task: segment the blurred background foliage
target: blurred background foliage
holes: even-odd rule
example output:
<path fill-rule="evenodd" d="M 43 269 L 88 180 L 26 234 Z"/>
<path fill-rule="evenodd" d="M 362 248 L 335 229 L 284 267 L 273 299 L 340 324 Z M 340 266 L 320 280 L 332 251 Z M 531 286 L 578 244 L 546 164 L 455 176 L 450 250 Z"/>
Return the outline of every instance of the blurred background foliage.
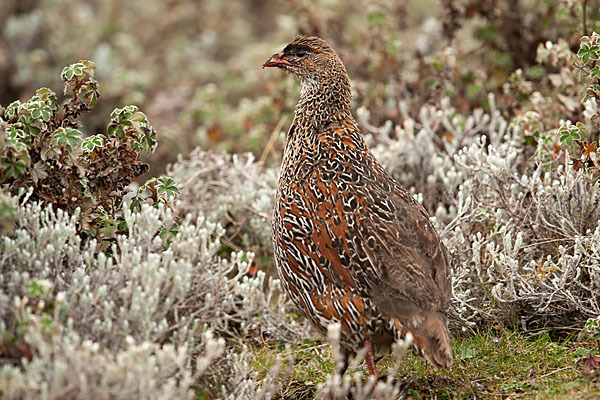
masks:
<path fill-rule="evenodd" d="M 93 116 L 84 118 L 85 132 L 101 132 L 113 108 L 133 103 L 145 112 L 157 131 L 160 145 L 151 160 L 151 175 L 159 174 L 179 154 L 187 155 L 197 146 L 234 152 L 250 151 L 270 164 L 278 164 L 284 137 L 279 133 L 289 126 L 299 84 L 260 68 L 264 60 L 299 33 L 319 35 L 327 39 L 343 58 L 353 82 L 354 104 L 370 110 L 369 122 L 376 127 L 388 121 L 398 125 L 408 116 L 415 118 L 423 104 L 437 104 L 446 96 L 460 113 L 487 103 L 487 93 L 494 92 L 506 119 L 517 113 L 534 90 L 555 90 L 547 72 L 559 73 L 560 65 L 546 64 L 535 58 L 538 45 L 563 39 L 567 48 L 577 50 L 580 36 L 599 28 L 599 1 L 547 0 L 495 1 L 490 0 L 394 1 L 335 1 L 251 0 L 247 1 L 189 0 L 143 1 L 92 0 L 84 2 L 73 0 L 3 0 L 0 6 L 0 104 L 5 106 L 17 99 L 26 100 L 39 87 L 46 86 L 59 93 L 61 87 L 55 78 L 63 67 L 84 58 L 96 62 L 102 100 Z M 563 117 L 576 120 L 582 106 L 564 99 L 554 111 Z M 527 91 L 507 90 L 506 81 L 517 68 L 530 86 Z M 557 95 L 571 96 L 574 90 L 562 81 Z"/>
<path fill-rule="evenodd" d="M 347 0 L 247 0 L 129 0 L 0 0 L 0 186 L 1 279 L 0 308 L 0 354 L 16 364 L 0 370 L 20 393 L 20 382 L 46 381 L 56 398 L 64 398 L 63 385 L 77 391 L 92 381 L 101 394 L 120 386 L 122 398 L 138 398 L 139 390 L 155 395 L 153 387 L 127 384 L 153 382 L 162 387 L 205 398 L 230 391 L 230 398 L 267 398 L 288 384 L 289 374 L 277 381 L 285 354 L 282 345 L 309 338 L 305 324 L 281 292 L 271 260 L 270 218 L 285 137 L 298 96 L 299 84 L 280 71 L 260 69 L 264 61 L 300 33 L 324 37 L 341 56 L 351 77 L 354 114 L 375 157 L 427 208 L 453 257 L 453 314 L 450 319 L 457 340 L 482 327 L 519 330 L 530 334 L 580 331 L 586 319 L 586 333 L 597 341 L 600 279 L 600 208 L 598 142 L 600 127 L 600 34 L 600 0 Z M 442 382 L 441 389 L 463 387 L 466 395 L 521 392 L 539 362 L 526 359 L 514 386 L 485 387 L 477 383 L 494 369 L 509 371 L 518 352 L 509 348 L 503 364 L 492 361 Z M 305 393 L 333 391 L 336 377 L 324 381 L 332 368 L 329 353 L 301 386 Z M 150 366 L 124 384 L 125 373 L 103 381 L 107 364 L 131 370 L 130 365 Z M 265 377 L 267 363 L 246 344 L 267 348 L 269 340 L 277 341 L 275 365 Z M 164 373 L 153 368 L 140 350 L 161 353 Z M 589 353 L 585 370 L 599 377 L 598 359 Z M 485 360 L 470 349 L 457 360 Z M 540 381 L 566 368 L 540 370 Z M 580 378 L 576 365 L 561 382 Z M 26 368 L 18 368 L 23 357 L 35 361 Z M 546 356 L 551 345 L 529 352 Z M 123 307 L 123 293 L 133 293 Z M 36 395 L 36 385 L 23 388 Z M 134 250 L 143 260 L 128 257 Z M 87 375 L 76 375 L 84 364 Z M 132 358 L 119 356 L 124 348 Z M 172 265 L 165 276 L 163 264 Z"/>
<path fill-rule="evenodd" d="M 462 149 L 485 140 L 495 145 L 511 139 L 521 161 L 512 168 L 520 175 L 543 163 L 549 172 L 567 163 L 591 173 L 588 185 L 593 188 L 598 176 L 597 145 L 600 122 L 597 106 L 600 95 L 599 37 L 591 33 L 600 30 L 600 0 L 515 0 L 335 1 L 251 0 L 247 1 L 187 0 L 149 1 L 4 0 L 0 6 L 0 106 L 6 107 L 5 120 L 12 110 L 8 105 L 17 99 L 25 103 L 40 86 L 61 94 L 61 82 L 56 79 L 63 67 L 83 59 L 95 62 L 94 84 L 101 96 L 93 113 L 76 114 L 84 142 L 103 134 L 114 110 L 132 103 L 152 125 L 152 150 L 138 156 L 151 167 L 135 170 L 124 182 L 121 167 L 113 167 L 118 187 L 97 198 L 94 189 L 106 184 L 104 175 L 79 185 L 90 193 L 71 202 L 70 211 L 84 201 L 95 221 L 112 221 L 112 215 L 95 211 L 108 209 L 98 198 L 122 197 L 121 187 L 133 180 L 145 191 L 152 191 L 154 183 L 142 185 L 146 179 L 166 173 L 181 185 L 179 215 L 204 213 L 226 227 L 223 252 L 247 250 L 255 252 L 257 267 L 272 273 L 269 221 L 285 133 L 292 119 L 300 85 L 281 71 L 263 71 L 262 62 L 299 34 L 319 35 L 329 41 L 344 61 L 352 81 L 354 112 L 373 152 L 400 183 L 416 195 L 443 228 L 455 218 L 463 188 L 458 160 Z M 539 230 L 532 213 L 531 236 L 561 240 L 572 235 Z M 592 218 L 573 231 L 583 236 L 598 223 Z M 598 207 L 595 200 L 590 200 L 590 217 Z M 63 104 L 69 98 L 59 95 L 56 104 Z M 43 183 L 50 191 L 63 186 Z M 556 246 L 546 251 L 558 258 Z M 455 251 L 470 255 L 471 247 Z M 15 191 L 19 180 L 9 180 Z M 68 179 L 61 171 L 55 179 Z M 149 198 L 156 203 L 158 190 Z M 115 235 L 112 222 L 109 238 Z M 469 235 L 480 231 L 476 225 Z"/>

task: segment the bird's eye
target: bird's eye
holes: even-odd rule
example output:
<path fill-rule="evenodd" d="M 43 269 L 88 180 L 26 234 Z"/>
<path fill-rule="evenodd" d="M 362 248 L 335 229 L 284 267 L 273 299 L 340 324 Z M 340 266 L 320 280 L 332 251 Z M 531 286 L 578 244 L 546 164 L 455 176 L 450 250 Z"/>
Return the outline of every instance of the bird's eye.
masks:
<path fill-rule="evenodd" d="M 300 58 L 305 57 L 307 53 L 306 50 L 302 50 L 302 49 L 297 51 L 296 56 Z"/>

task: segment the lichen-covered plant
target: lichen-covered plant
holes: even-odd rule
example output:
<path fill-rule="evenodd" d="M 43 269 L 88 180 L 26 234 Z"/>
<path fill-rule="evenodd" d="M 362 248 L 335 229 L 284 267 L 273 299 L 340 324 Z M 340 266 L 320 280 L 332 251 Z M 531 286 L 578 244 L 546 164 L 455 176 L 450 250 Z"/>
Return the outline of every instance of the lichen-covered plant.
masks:
<path fill-rule="evenodd" d="M 596 175 L 588 171 L 578 170 L 571 157 L 559 123 L 539 113 L 546 109 L 534 107 L 546 100 L 527 103 L 518 117 L 508 120 L 497 107 L 495 95 L 487 98 L 489 110 L 477 109 L 465 116 L 445 100 L 437 107 L 424 105 L 415 121 L 407 113 L 402 127 L 387 123 L 380 127 L 374 126 L 366 109 L 360 108 L 357 113 L 359 122 L 367 131 L 373 152 L 401 183 L 412 190 L 415 196 L 435 215 L 436 223 L 454 257 L 455 322 L 468 325 L 476 323 L 503 324 L 524 329 L 580 323 L 598 314 L 600 305 L 596 294 L 600 287 L 600 231 L 597 224 L 600 214 Z M 267 235 L 266 220 L 270 213 L 270 197 L 274 187 L 273 170 L 266 170 L 265 180 L 260 179 L 261 166 L 251 161 L 197 151 L 190 160 L 180 160 L 171 170 L 177 177 L 194 177 L 187 181 L 184 202 L 210 211 L 222 221 L 256 220 L 255 224 L 234 224 L 237 236 L 259 238 Z M 598 134 L 594 122 L 598 114 L 595 99 L 585 99 L 581 125 L 586 126 L 592 136 Z M 251 226 L 262 226 L 262 230 L 255 231 Z M 553 46 L 544 46 L 540 51 L 547 51 Z M 547 92 L 549 99 L 557 93 Z M 561 57 L 572 57 L 565 52 Z M 592 75 L 581 77 L 592 80 Z"/>
<path fill-rule="evenodd" d="M 166 161 L 174 161 L 178 152 L 186 154 L 196 146 L 235 152 L 252 151 L 258 157 L 267 144 L 269 136 L 282 116 L 289 116 L 295 103 L 293 93 L 300 88 L 291 81 L 266 79 L 260 68 L 265 54 L 294 37 L 298 33 L 320 35 L 332 43 L 345 62 L 353 82 L 356 106 L 366 106 L 372 113 L 372 123 L 380 127 L 387 119 L 400 126 L 405 118 L 397 106 L 401 100 L 412 119 L 416 119 L 423 104 L 436 104 L 445 96 L 461 113 L 486 103 L 487 92 L 495 93 L 499 108 L 508 115 L 518 114 L 520 102 L 528 95 L 524 90 L 515 97 L 510 93 L 503 99 L 504 84 L 514 70 L 520 68 L 525 79 L 533 84 L 533 93 L 549 85 L 548 76 L 559 75 L 555 69 L 536 66 L 535 49 L 541 43 L 563 41 L 566 47 L 576 47 L 582 28 L 581 19 L 586 15 L 586 34 L 599 27 L 599 11 L 592 1 L 554 0 L 540 3 L 531 1 L 493 2 L 486 0 L 427 0 L 416 3 L 399 3 L 393 0 L 372 2 L 365 6 L 361 0 L 300 2 L 274 0 L 239 2 L 180 0 L 175 3 L 130 0 L 128 8 L 117 0 L 82 2 L 75 0 L 58 0 L 43 3 L 25 0 L 5 2 L 0 14 L 0 45 L 7 55 L 0 60 L 0 76 L 8 78 L 0 82 L 0 104 L 23 96 L 40 86 L 49 86 L 56 69 L 83 56 L 101 63 L 98 73 L 103 79 L 103 98 L 99 112 L 86 118 L 86 124 L 96 128 L 105 125 L 101 117 L 122 104 L 136 104 L 145 111 L 162 135 L 162 145 L 151 162 L 159 167 Z M 281 152 L 270 152 L 267 161 L 277 163 Z M 578 111 L 576 107 L 561 117 L 573 120 Z M 558 102 L 555 109 L 563 109 L 563 102 Z"/>
<path fill-rule="evenodd" d="M 92 393 L 94 398 L 191 398 L 193 389 L 213 395 L 232 393 L 243 383 L 243 398 L 254 398 L 260 385 L 247 360 L 236 346 L 228 345 L 216 335 L 231 339 L 259 334 L 267 338 L 288 340 L 302 332 L 303 327 L 288 319 L 287 308 L 277 280 L 268 278 L 260 271 L 250 278 L 247 273 L 253 258 L 252 253 L 238 252 L 224 259 L 216 254 L 221 250 L 222 227 L 203 218 L 186 217 L 179 225 L 178 233 L 168 240 L 160 236 L 161 229 L 175 225 L 172 209 L 162 204 L 155 207 L 145 204 L 136 212 L 125 206 L 122 211 L 129 230 L 128 236 L 118 235 L 110 255 L 101 251 L 97 240 L 84 240 L 77 232 L 78 217 L 31 200 L 31 191 L 18 197 L 13 231 L 3 237 L 0 246 L 0 353 L 14 360 L 14 364 L 4 364 L 0 369 L 1 392 L 4 398 L 88 398 Z"/>
<path fill-rule="evenodd" d="M 52 2 L 6 1 L 0 7 L 0 45 L 6 56 L 0 58 L 0 99 L 5 108 L 0 115 L 0 178 L 6 189 L 0 193 L 0 357 L 0 398 L 271 398 L 284 394 L 292 362 L 279 356 L 269 372 L 256 370 L 252 345 L 273 339 L 295 343 L 307 333 L 292 317 L 271 271 L 269 220 L 285 128 L 291 119 L 297 84 L 288 80 L 266 79 L 260 68 L 266 54 L 298 33 L 318 34 L 336 45 L 352 78 L 355 113 L 375 155 L 431 213 L 453 256 L 455 325 L 506 325 L 525 330 L 569 324 L 581 327 L 588 318 L 589 335 L 596 334 L 600 269 L 598 216 L 598 42 L 599 10 L 592 1 L 500 2 L 461 0 L 402 2 L 383 0 L 365 5 L 360 0 L 300 2 L 275 0 L 242 2 L 203 1 L 143 2 L 57 0 Z M 358 374 L 332 377 L 311 386 L 317 398 L 370 398 L 373 386 Z M 131 103 L 144 110 L 161 133 L 161 146 L 149 161 L 155 170 L 184 153 L 168 172 L 181 186 L 168 177 L 153 178 L 133 191 L 123 188 L 146 168 L 139 158 L 156 139 L 145 117 Z M 69 66 L 62 75 L 68 88 L 66 109 L 51 90 L 41 88 L 31 100 L 7 106 L 11 100 L 29 98 L 40 85 L 59 93 L 62 83 L 52 83 L 57 68 L 83 57 L 99 61 L 95 76 L 91 63 Z M 396 395 L 401 387 L 390 380 L 376 385 L 381 397 Z M 197 150 L 188 154 L 198 144 L 213 151 L 253 151 L 256 157 Z M 102 118 L 116 108 L 108 130 Z M 95 77 L 103 81 L 100 103 Z M 171 198 L 181 191 L 179 204 Z"/>
<path fill-rule="evenodd" d="M 587 111 L 584 116 L 588 123 L 587 125 L 580 121 L 574 124 L 568 120 L 562 124 L 559 130 L 561 144 L 567 149 L 575 170 L 583 169 L 596 177 L 600 177 L 600 166 L 598 158 L 598 129 L 600 129 L 600 115 L 597 108 L 600 101 L 600 35 L 595 32 L 590 37 L 586 36 L 581 38 L 580 46 L 577 55 L 581 64 L 574 64 L 579 73 L 586 78 L 585 94 L 582 101 L 588 104 Z"/>
<path fill-rule="evenodd" d="M 579 323 L 598 314 L 600 305 L 597 294 L 600 289 L 600 229 L 597 223 L 600 217 L 597 176 L 594 167 L 595 152 L 591 148 L 597 137 L 598 110 L 595 98 L 584 98 L 585 107 L 582 119 L 575 127 L 566 123 L 556 130 L 534 107 L 508 122 L 496 108 L 494 96 L 489 96 L 489 113 L 477 109 L 469 116 L 463 116 L 447 103 L 442 103 L 442 108 L 423 107 L 418 122 L 408 118 L 402 127 L 376 129 L 374 135 L 385 133 L 392 138 L 379 140 L 373 151 L 401 182 L 413 189 L 420 200 L 435 213 L 440 228 L 454 257 L 454 290 L 456 309 L 462 322 L 484 321 L 528 328 Z M 570 155 L 585 129 L 587 139 L 580 154 Z M 595 84 L 593 68 L 583 69 L 589 75 L 581 77 Z M 583 38 L 581 47 L 596 40 Z M 582 160 L 587 162 L 588 168 L 581 169 Z M 442 129 L 446 132 L 440 139 L 437 133 Z"/>
<path fill-rule="evenodd" d="M 215 221 L 219 221 L 226 230 L 226 238 L 224 244 L 235 249 L 240 247 L 254 252 L 257 256 L 255 268 L 272 264 L 270 257 L 272 251 L 270 244 L 270 221 L 277 182 L 277 170 L 273 168 L 266 168 L 262 162 L 258 162 L 251 153 L 236 155 L 216 153 L 195 149 L 187 159 L 182 158 L 167 171 L 178 183 L 181 190 L 179 210 L 184 213 L 202 214 Z"/>
<path fill-rule="evenodd" d="M 114 110 L 106 134 L 83 138 L 78 121 L 79 113 L 90 110 L 98 97 L 97 84 L 93 78 L 94 64 L 84 61 L 63 69 L 62 77 L 72 96 L 60 110 L 56 94 L 41 88 L 29 102 L 9 104 L 0 123 L 2 130 L 2 156 L 0 215 L 0 357 L 11 362 L 0 366 L 0 395 L 4 398 L 183 398 L 193 397 L 194 392 L 233 398 L 262 398 L 277 389 L 279 381 L 275 370 L 261 381 L 250 366 L 248 352 L 240 351 L 235 338 L 258 337 L 289 341 L 305 328 L 287 317 L 288 305 L 280 294 L 279 282 L 259 270 L 250 271 L 255 255 L 241 250 L 222 257 L 225 229 L 205 218 L 201 212 L 188 212 L 173 198 L 180 192 L 172 177 L 151 178 L 135 192 L 125 187 L 148 167 L 138 159 L 142 152 L 150 153 L 156 147 L 156 134 L 143 114 L 134 105 Z M 234 343 L 226 345 L 223 336 Z"/>

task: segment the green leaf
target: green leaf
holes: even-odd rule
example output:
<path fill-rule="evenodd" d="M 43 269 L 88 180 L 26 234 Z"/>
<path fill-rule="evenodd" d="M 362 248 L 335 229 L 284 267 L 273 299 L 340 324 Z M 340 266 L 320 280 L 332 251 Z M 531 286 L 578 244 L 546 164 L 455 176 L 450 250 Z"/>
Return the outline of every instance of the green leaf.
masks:
<path fill-rule="evenodd" d="M 6 109 L 4 114 L 7 120 L 10 121 L 16 118 L 17 120 L 19 107 L 21 106 L 21 101 L 17 100 L 8 105 Z"/>
<path fill-rule="evenodd" d="M 60 127 L 54 132 L 53 137 L 54 141 L 59 145 L 65 147 L 69 152 L 73 150 L 73 148 L 77 146 L 82 135 L 80 131 L 76 129 L 70 128 L 66 128 Z"/>
<path fill-rule="evenodd" d="M 525 135 L 523 138 L 523 144 L 527 146 L 537 146 L 538 142 L 536 138 L 532 135 Z"/>
<path fill-rule="evenodd" d="M 98 92 L 96 81 L 91 80 L 86 83 L 82 85 L 79 91 L 82 99 L 91 107 L 95 106 L 96 103 L 99 96 L 99 90 Z"/>
<path fill-rule="evenodd" d="M 119 127 L 116 125 L 110 125 L 107 130 L 107 133 L 109 137 L 115 137 L 118 129 Z"/>
<path fill-rule="evenodd" d="M 44 110 L 41 111 L 41 115 L 42 119 L 46 122 L 49 122 L 52 114 L 49 110 L 44 109 Z"/>
<path fill-rule="evenodd" d="M 43 332 L 49 334 L 52 330 L 53 322 L 52 318 L 48 313 L 44 313 L 41 318 L 41 322 L 42 330 Z"/>
<path fill-rule="evenodd" d="M 375 26 L 380 26 L 386 18 L 386 14 L 382 12 L 377 12 L 377 13 L 370 15 L 368 18 L 369 23 Z"/>
<path fill-rule="evenodd" d="M 167 238 L 167 243 L 170 244 L 171 240 L 176 236 L 179 231 L 179 226 L 175 225 L 168 230 L 164 227 L 160 228 L 159 235 L 161 239 L 165 239 L 166 236 Z"/>
<path fill-rule="evenodd" d="M 83 140 L 81 147 L 84 150 L 90 152 L 94 150 L 96 148 L 103 147 L 103 140 L 104 136 L 102 135 L 94 135 Z"/>
<path fill-rule="evenodd" d="M 166 194 L 169 196 L 174 196 L 181 193 L 180 192 L 175 182 L 171 177 L 163 176 L 157 179 L 156 187 L 159 194 Z"/>
<path fill-rule="evenodd" d="M 147 121 L 148 123 L 146 115 L 143 112 L 135 110 L 131 115 L 130 120 L 133 122 L 140 122 L 147 123 Z"/>
<path fill-rule="evenodd" d="M 61 74 L 61 79 L 66 82 L 70 81 L 73 77 L 74 73 L 73 68 L 72 66 L 68 66 L 64 68 Z"/>
<path fill-rule="evenodd" d="M 33 126 L 27 125 L 24 129 L 26 133 L 32 136 L 36 136 L 40 134 L 42 129 L 35 126 Z"/>
<path fill-rule="evenodd" d="M 473 358 L 477 356 L 478 354 L 477 350 L 470 347 L 460 347 L 459 350 L 459 357 L 464 360 Z"/>
<path fill-rule="evenodd" d="M 42 297 L 49 293 L 52 287 L 51 282 L 44 280 L 32 279 L 27 283 L 26 288 L 28 292 L 31 297 Z"/>
<path fill-rule="evenodd" d="M 83 71 L 85 67 L 84 65 L 80 63 L 77 63 L 73 65 L 73 71 L 76 76 L 81 76 L 83 75 Z"/>
<path fill-rule="evenodd" d="M 51 111 L 58 111 L 58 103 L 57 105 L 58 100 L 56 94 L 50 89 L 43 87 L 36 91 L 36 95 L 43 103 L 47 105 L 47 109 Z"/>
<path fill-rule="evenodd" d="M 56 97 L 56 94 L 51 89 L 44 87 L 43 87 L 36 90 L 36 96 L 43 100 L 51 99 Z"/>
<path fill-rule="evenodd" d="M 19 141 L 15 141 L 13 144 L 13 149 L 14 147 L 15 151 L 19 153 L 23 152 L 27 152 L 27 146 L 23 143 Z"/>
<path fill-rule="evenodd" d="M 577 54 L 581 58 L 584 63 L 586 63 L 590 60 L 598 60 L 599 56 L 600 47 L 597 45 L 586 44 L 582 44 Z"/>
<path fill-rule="evenodd" d="M 10 139 L 25 138 L 25 133 L 23 130 L 11 125 L 8 125 L 8 126 L 6 130 Z"/>
<path fill-rule="evenodd" d="M 585 330 L 589 333 L 593 333 L 600 332 L 600 316 L 596 318 L 589 318 L 585 324 Z"/>
<path fill-rule="evenodd" d="M 500 29 L 495 24 L 491 23 L 485 27 L 477 28 L 475 30 L 475 35 L 477 39 L 484 41 L 490 42 L 494 40 L 498 37 L 500 33 Z"/>
<path fill-rule="evenodd" d="M 72 64 L 68 66 L 63 69 L 61 74 L 61 78 L 64 82 L 68 82 L 72 80 L 75 76 L 79 77 L 88 76 L 89 78 L 93 78 L 96 66 L 93 62 L 85 60 L 81 60 L 80 62 Z"/>
<path fill-rule="evenodd" d="M 467 86 L 467 90 L 466 93 L 469 98 L 471 98 L 475 97 L 480 94 L 483 90 L 483 87 L 480 85 L 476 84 L 472 84 Z"/>
<path fill-rule="evenodd" d="M 26 166 L 25 162 L 21 160 L 11 160 L 9 161 L 2 161 L 0 164 L 2 168 L 6 177 L 18 178 L 22 176 L 25 172 Z"/>
<path fill-rule="evenodd" d="M 136 196 L 132 198 L 130 208 L 131 211 L 137 211 L 137 212 L 141 211 L 141 204 L 143 203 L 143 199 L 142 199 L 138 196 Z"/>
<path fill-rule="evenodd" d="M 580 132 L 579 128 L 572 126 L 568 129 L 564 129 L 560 131 L 560 141 L 563 143 L 568 144 L 566 145 L 571 146 L 574 140 L 580 140 L 581 138 Z"/>

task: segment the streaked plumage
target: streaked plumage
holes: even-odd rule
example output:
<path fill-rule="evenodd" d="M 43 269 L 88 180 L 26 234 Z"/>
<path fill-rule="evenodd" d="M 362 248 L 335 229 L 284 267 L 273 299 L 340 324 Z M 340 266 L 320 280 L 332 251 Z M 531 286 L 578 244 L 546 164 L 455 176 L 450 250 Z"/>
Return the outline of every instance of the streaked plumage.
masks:
<path fill-rule="evenodd" d="M 351 89 L 345 68 L 338 56 L 325 41 L 316 37 L 299 36 L 280 52 L 272 56 L 264 65 L 283 68 L 300 79 L 302 87 L 293 122 L 288 132 L 273 216 L 273 246 L 278 273 L 289 296 L 318 329 L 325 331 L 331 322 L 341 322 L 341 343 L 347 355 L 355 354 L 364 344 L 376 351 L 387 351 L 393 341 L 404 338 L 409 331 L 413 335 L 413 350 L 437 366 L 448 367 L 452 362 L 451 346 L 445 313 L 451 296 L 449 257 L 424 208 L 396 183 L 370 153 L 351 113 Z M 371 373 L 377 374 L 371 353 L 367 352 L 367 359 Z"/>

